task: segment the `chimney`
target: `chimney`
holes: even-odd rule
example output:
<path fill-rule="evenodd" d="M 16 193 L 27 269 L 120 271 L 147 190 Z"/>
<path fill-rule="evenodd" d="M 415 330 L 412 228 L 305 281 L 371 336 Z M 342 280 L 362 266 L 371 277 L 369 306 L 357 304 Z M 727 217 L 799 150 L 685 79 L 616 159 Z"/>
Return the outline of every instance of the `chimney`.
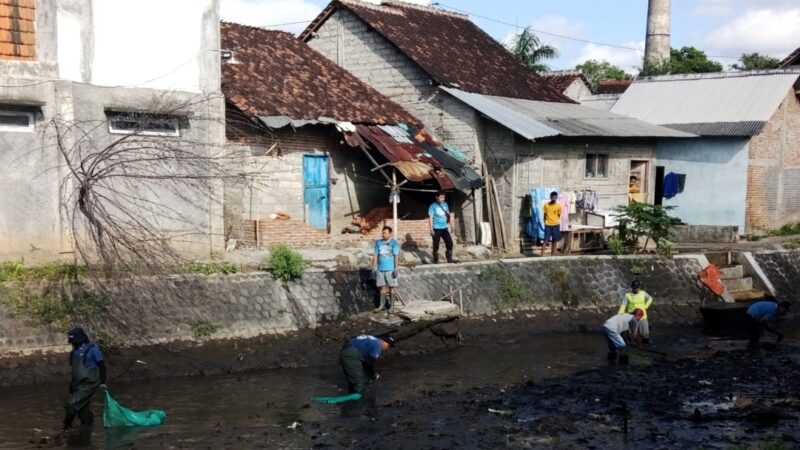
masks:
<path fill-rule="evenodd" d="M 649 0 L 645 48 L 645 60 L 654 63 L 661 63 L 669 61 L 671 48 L 670 45 L 670 0 Z"/>

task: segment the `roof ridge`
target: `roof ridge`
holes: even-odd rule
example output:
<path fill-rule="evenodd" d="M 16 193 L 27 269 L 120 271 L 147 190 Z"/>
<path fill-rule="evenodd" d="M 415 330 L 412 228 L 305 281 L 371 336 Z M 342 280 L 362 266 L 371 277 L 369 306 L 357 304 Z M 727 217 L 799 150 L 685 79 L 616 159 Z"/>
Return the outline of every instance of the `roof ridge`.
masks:
<path fill-rule="evenodd" d="M 268 32 L 273 34 L 277 34 L 290 35 L 294 40 L 295 36 L 293 33 L 281 30 L 277 30 L 251 25 L 243 24 L 235 22 L 220 20 L 220 24 L 224 24 L 231 25 L 239 27 L 253 29 L 259 31 Z"/>
<path fill-rule="evenodd" d="M 445 15 L 461 19 L 468 20 L 469 16 L 466 14 L 450 11 L 440 8 L 411 3 L 406 1 L 398 0 L 383 0 L 378 3 L 362 0 L 337 0 L 341 3 L 346 5 L 349 4 L 368 8 L 382 12 L 390 12 L 396 14 L 401 14 L 402 12 L 397 10 L 404 8 L 411 9 L 423 12 Z"/>
<path fill-rule="evenodd" d="M 562 76 L 576 76 L 583 75 L 582 71 L 574 69 L 568 69 L 566 70 L 536 72 L 541 76 L 547 77 Z"/>
<path fill-rule="evenodd" d="M 761 76 L 780 75 L 795 74 L 800 76 L 800 68 L 783 68 L 779 69 L 758 70 L 744 71 L 732 71 L 704 73 L 680 74 L 673 74 L 654 76 L 641 77 L 635 80 L 635 83 L 655 82 L 676 81 L 687 81 L 709 79 L 738 78 L 744 77 Z"/>

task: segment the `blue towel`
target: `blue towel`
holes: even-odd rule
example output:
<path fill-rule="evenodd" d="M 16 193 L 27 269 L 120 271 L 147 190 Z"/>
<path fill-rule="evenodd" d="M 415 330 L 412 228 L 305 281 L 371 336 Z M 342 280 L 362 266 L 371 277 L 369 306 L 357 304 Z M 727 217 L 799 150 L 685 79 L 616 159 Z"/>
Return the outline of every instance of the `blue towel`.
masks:
<path fill-rule="evenodd" d="M 671 172 L 665 176 L 664 180 L 663 193 L 663 197 L 668 199 L 676 196 L 680 191 L 678 174 Z"/>

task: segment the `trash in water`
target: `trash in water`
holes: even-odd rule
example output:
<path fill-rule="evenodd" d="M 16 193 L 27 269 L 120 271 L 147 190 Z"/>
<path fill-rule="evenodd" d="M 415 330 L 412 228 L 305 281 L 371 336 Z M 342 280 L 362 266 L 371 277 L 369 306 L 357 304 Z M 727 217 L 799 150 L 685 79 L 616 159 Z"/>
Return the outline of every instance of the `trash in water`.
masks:
<path fill-rule="evenodd" d="M 297 421 L 294 421 L 291 425 L 287 426 L 287 430 L 288 429 L 294 430 L 301 426 L 301 423 Z"/>
<path fill-rule="evenodd" d="M 493 413 L 505 416 L 511 416 L 514 414 L 513 410 L 508 409 L 498 410 L 490 408 L 487 410 L 491 413 Z"/>

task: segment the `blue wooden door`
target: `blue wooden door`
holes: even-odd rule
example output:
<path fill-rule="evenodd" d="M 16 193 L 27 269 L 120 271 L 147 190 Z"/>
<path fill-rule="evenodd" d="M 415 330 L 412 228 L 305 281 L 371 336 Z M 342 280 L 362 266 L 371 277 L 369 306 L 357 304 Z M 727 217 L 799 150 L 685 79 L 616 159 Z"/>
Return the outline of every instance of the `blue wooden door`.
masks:
<path fill-rule="evenodd" d="M 304 192 L 304 202 L 306 206 L 306 223 L 315 228 L 322 229 L 327 229 L 328 225 L 328 213 L 329 209 L 328 192 L 329 188 L 328 184 L 329 180 L 328 167 L 328 156 L 324 155 L 304 155 L 303 162 Z"/>

